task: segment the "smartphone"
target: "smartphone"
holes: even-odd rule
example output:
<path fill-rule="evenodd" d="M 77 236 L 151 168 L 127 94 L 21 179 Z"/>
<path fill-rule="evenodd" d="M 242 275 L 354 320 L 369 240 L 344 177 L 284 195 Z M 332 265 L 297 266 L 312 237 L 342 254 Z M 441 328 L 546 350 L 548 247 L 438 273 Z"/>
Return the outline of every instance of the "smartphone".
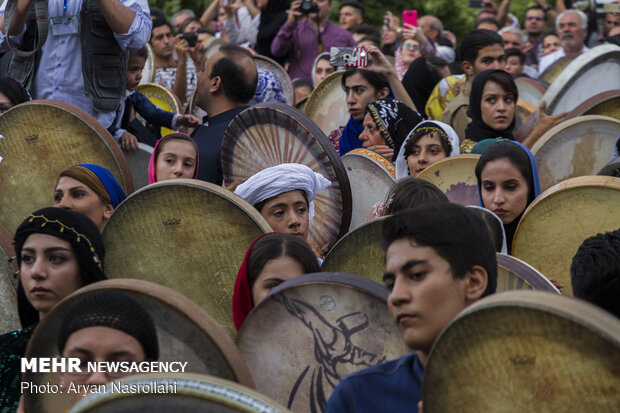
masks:
<path fill-rule="evenodd" d="M 482 0 L 469 0 L 469 7 L 472 8 L 482 8 Z"/>
<path fill-rule="evenodd" d="M 363 47 L 330 47 L 330 64 L 336 67 L 340 66 L 349 67 L 366 67 L 371 63 L 367 56 L 367 50 Z"/>
<path fill-rule="evenodd" d="M 417 10 L 405 10 L 407 11 L 403 11 L 402 17 L 403 21 L 403 25 L 405 24 L 409 24 L 415 27 L 417 27 L 417 20 L 418 14 Z"/>
<path fill-rule="evenodd" d="M 181 35 L 181 39 L 185 39 L 187 42 L 189 47 L 193 47 L 196 45 L 197 41 L 197 36 L 195 33 L 187 32 L 189 33 L 184 33 Z"/>
<path fill-rule="evenodd" d="M 390 27 L 390 19 L 388 18 L 384 18 L 383 20 L 383 24 L 388 30 Z"/>

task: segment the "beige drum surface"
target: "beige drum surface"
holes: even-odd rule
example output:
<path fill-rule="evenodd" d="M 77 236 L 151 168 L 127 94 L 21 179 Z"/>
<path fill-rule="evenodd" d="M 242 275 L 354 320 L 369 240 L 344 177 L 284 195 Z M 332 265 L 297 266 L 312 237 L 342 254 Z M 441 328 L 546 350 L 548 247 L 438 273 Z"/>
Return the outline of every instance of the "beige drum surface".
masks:
<path fill-rule="evenodd" d="M 575 253 L 584 240 L 599 233 L 620 228 L 620 215 L 617 210 L 620 203 L 620 180 L 614 177 L 600 176 L 588 176 L 568 179 L 545 191 L 531 203 L 524 213 L 515 233 L 512 250 L 514 256 L 528 263 L 547 277 L 555 279 L 564 285 L 563 294 L 572 295 L 570 276 L 570 267 Z"/>
<path fill-rule="evenodd" d="M 620 88 L 620 47 L 612 44 L 604 44 L 591 49 L 572 60 L 554 81 L 545 80 L 549 81 L 551 85 L 543 97 L 547 104 L 547 112 L 551 114 L 558 114 L 564 112 L 569 112 L 588 99 L 603 92 Z M 555 65 L 546 70 L 552 69 Z"/>
<path fill-rule="evenodd" d="M 235 330 L 232 319 L 232 294 L 237 272 L 244 258 L 246 250 L 255 238 L 271 229 L 263 217 L 251 206 L 234 194 L 218 186 L 194 179 L 176 179 L 158 182 L 141 189 L 128 198 L 114 211 L 103 232 L 106 249 L 104 264 L 105 271 L 109 278 L 137 278 L 161 284 L 182 293 L 202 307 L 234 337 Z"/>
<path fill-rule="evenodd" d="M 349 231 L 353 230 L 363 224 L 366 217 L 376 203 L 380 201 L 384 201 L 388 193 L 395 181 L 395 169 L 393 165 L 380 155 L 367 149 L 360 148 L 350 151 L 341 158 L 343 163 L 351 185 L 352 199 L 352 216 Z"/>
<path fill-rule="evenodd" d="M 571 119 L 578 116 L 591 115 L 598 115 L 610 117 L 620 121 L 620 89 L 603 92 L 593 96 L 580 104 L 567 115 L 565 119 Z"/>
<path fill-rule="evenodd" d="M 588 115 L 567 120 L 557 125 L 545 133 L 534 145 L 531 151 L 535 157 L 538 168 L 541 187 L 543 191 L 564 180 L 575 177 L 596 174 L 610 159 L 617 141 L 620 134 L 620 120 L 602 116 Z"/>
<path fill-rule="evenodd" d="M 518 89 L 519 95 L 519 99 L 531 103 L 536 109 L 540 104 L 542 98 L 548 87 L 547 85 L 539 81 L 524 76 L 514 79 Z"/>
<path fill-rule="evenodd" d="M 620 400 L 620 320 L 591 304 L 569 297 L 537 291 L 512 291 L 490 296 L 481 300 L 462 311 L 443 331 L 432 349 L 423 379 L 424 413 L 462 412 L 467 413 L 492 412 L 550 412 L 588 411 L 604 413 L 617 413 Z"/>
<path fill-rule="evenodd" d="M 331 186 L 318 192 L 314 202 L 316 215 L 310 225 L 309 234 L 309 243 L 318 251 L 326 253 L 337 240 L 348 231 L 351 217 L 351 188 L 344 166 L 333 146 L 317 126 L 299 111 L 287 105 L 273 102 L 255 105 L 243 111 L 234 118 L 225 132 L 222 143 L 222 167 L 225 185 L 230 185 L 235 181 L 242 182 L 263 169 L 285 163 L 296 163 L 304 165 L 321 174 L 331 182 Z"/>
<path fill-rule="evenodd" d="M 359 226 L 342 237 L 327 254 L 321 266 L 321 270 L 325 272 L 337 272 L 354 274 L 359 275 L 372 280 L 380 284 L 383 284 L 383 274 L 385 271 L 385 254 L 382 249 L 380 244 L 384 217 L 380 217 Z"/>
<path fill-rule="evenodd" d="M 437 186 L 440 190 L 446 194 L 450 202 L 462 205 L 479 205 L 477 181 L 475 174 L 475 167 L 480 156 L 476 154 L 464 154 L 449 157 L 441 160 L 430 166 L 420 173 L 417 177 L 428 181 Z"/>
<path fill-rule="evenodd" d="M 282 284 L 255 307 L 244 323 L 236 339 L 243 357 L 252 373 L 257 390 L 296 412 L 319 412 L 324 410 L 325 405 L 335 386 L 346 374 L 402 356 L 410 352 L 403 340 L 388 310 L 386 302 L 388 291 L 382 286 L 362 277 L 341 273 L 319 273 L 301 276 Z"/>
<path fill-rule="evenodd" d="M 149 184 L 148 169 L 150 158 L 153 152 L 154 148 L 144 143 L 140 142 L 138 144 L 138 148 L 134 153 L 124 152 L 124 155 L 131 172 L 135 190 L 146 186 Z"/>
<path fill-rule="evenodd" d="M 148 42 L 145 47 L 147 48 L 147 56 L 146 60 L 145 65 L 142 71 L 142 78 L 139 84 L 151 83 L 155 82 L 156 74 L 156 70 L 154 61 L 154 57 L 152 48 Z"/>
<path fill-rule="evenodd" d="M 346 101 L 346 95 L 341 85 L 342 71 L 337 71 L 330 74 L 320 82 L 310 95 L 304 108 L 304 113 L 318 125 L 326 136 L 330 136 L 331 132 L 344 126 L 348 123 L 350 116 Z"/>
<path fill-rule="evenodd" d="M 552 85 L 560 75 L 567 67 L 577 56 L 570 56 L 566 56 L 561 58 L 552 64 L 540 75 L 540 79 Z"/>
<path fill-rule="evenodd" d="M 62 102 L 42 100 L 35 100 L 15 106 L 0 116 L 0 155 L 3 159 L 0 163 L 0 221 L 11 234 L 15 232 L 22 220 L 34 211 L 53 204 L 53 194 L 60 172 L 73 165 L 85 163 L 100 165 L 110 170 L 126 193 L 132 193 L 133 187 L 130 172 L 120 149 L 110 134 L 90 115 L 78 108 Z"/>
<path fill-rule="evenodd" d="M 186 412 L 197 413 L 285 413 L 290 411 L 272 400 L 257 392 L 233 382 L 210 376 L 194 374 L 146 374 L 125 379 L 120 382 L 119 388 L 135 388 L 139 390 L 130 393 L 123 393 L 110 385 L 103 393 L 94 395 L 80 402 L 70 413 L 127 413 L 131 412 L 172 413 Z M 156 393 L 156 389 L 161 389 L 164 393 Z"/>
<path fill-rule="evenodd" d="M 15 254 L 12 244 L 12 237 L 0 224 L 0 335 L 21 328 L 17 308 L 17 294 L 16 296 L 17 280 L 16 271 L 17 269 L 16 260 L 10 260 Z"/>
<path fill-rule="evenodd" d="M 497 253 L 498 271 L 498 276 L 496 292 L 520 289 L 539 290 L 559 294 L 558 290 L 546 277 L 531 266 L 523 261 L 510 255 Z"/>
<path fill-rule="evenodd" d="M 170 362 L 186 362 L 185 372 L 207 374 L 239 382 L 246 386 L 253 386 L 252 378 L 237 348 L 222 327 L 205 311 L 185 296 L 169 288 L 149 282 L 133 279 L 116 279 L 95 283 L 80 289 L 58 304 L 50 314 L 36 327 L 26 352 L 26 357 L 53 357 L 58 354 L 57 337 L 62 322 L 70 310 L 81 298 L 99 291 L 116 291 L 132 297 L 151 315 L 157 331 L 159 350 L 159 361 Z M 63 395 L 53 394 L 29 393 L 26 398 L 28 411 L 49 413 L 67 411 L 60 406 L 66 405 L 66 399 Z M 37 373 L 27 373 L 23 376 L 26 381 L 42 384 L 48 382 L 59 383 L 56 373 L 43 374 Z"/>
<path fill-rule="evenodd" d="M 262 55 L 254 55 L 252 57 L 256 65 L 274 74 L 279 80 L 282 87 L 283 93 L 287 101 L 287 104 L 293 106 L 294 102 L 294 88 L 290 77 L 284 68 L 274 60 Z"/>

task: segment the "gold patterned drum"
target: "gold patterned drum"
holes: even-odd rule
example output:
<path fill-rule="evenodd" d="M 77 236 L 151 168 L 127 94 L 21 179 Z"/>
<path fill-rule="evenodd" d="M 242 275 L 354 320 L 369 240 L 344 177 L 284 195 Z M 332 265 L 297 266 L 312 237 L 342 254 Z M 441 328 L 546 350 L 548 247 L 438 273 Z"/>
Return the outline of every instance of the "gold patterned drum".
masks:
<path fill-rule="evenodd" d="M 620 180 L 614 177 L 602 176 L 586 176 L 566 180 L 545 191 L 531 203 L 522 216 L 514 236 L 512 251 L 514 256 L 528 263 L 547 277 L 555 279 L 564 285 L 563 294 L 572 295 L 570 268 L 573 257 L 584 240 L 599 233 L 620 228 L 620 215 L 617 210 L 620 203 Z"/>
<path fill-rule="evenodd" d="M 346 374 L 390 360 L 395 359 L 411 352 L 404 342 L 388 310 L 386 302 L 388 292 L 384 287 L 370 280 L 355 275 L 339 273 L 318 273 L 301 276 L 280 285 L 256 306 L 245 321 L 236 340 L 242 355 L 252 373 L 257 390 L 296 412 L 321 412 L 336 385 Z"/>
<path fill-rule="evenodd" d="M 256 210 L 242 199 L 221 187 L 198 180 L 188 179 L 174 179 L 155 183 L 137 191 L 116 208 L 102 234 L 106 246 L 105 271 L 109 278 L 124 278 L 128 276 L 153 282 L 175 289 L 194 301 L 203 308 L 223 326 L 233 338 L 236 332 L 232 319 L 232 294 L 237 272 L 252 241 L 262 233 L 271 231 L 269 224 Z"/>
<path fill-rule="evenodd" d="M 222 327 L 206 312 L 196 304 L 183 295 L 169 288 L 149 282 L 133 279 L 118 279 L 99 282 L 87 286 L 77 291 L 59 303 L 35 329 L 26 352 L 26 357 L 54 357 L 58 355 L 57 338 L 62 322 L 71 308 L 81 299 L 91 294 L 103 291 L 116 291 L 132 297 L 149 313 L 156 327 L 159 350 L 159 357 L 157 361 L 185 363 L 182 367 L 183 372 L 207 374 L 238 382 L 246 386 L 253 387 L 252 378 L 237 348 Z M 27 411 L 52 413 L 66 411 L 68 400 L 64 394 L 25 392 L 25 398 Z M 24 381 L 39 384 L 59 382 L 56 372 L 47 374 L 27 372 L 23 377 Z"/>
<path fill-rule="evenodd" d="M 91 396 L 75 406 L 70 413 L 111 413 L 128 412 L 171 413 L 185 412 L 200 413 L 286 413 L 290 411 L 274 401 L 255 391 L 230 381 L 210 376 L 194 374 L 148 374 L 128 378 L 118 382 L 116 387 L 108 386 L 105 392 Z M 121 392 L 125 389 L 136 389 L 131 392 Z"/>
<path fill-rule="evenodd" d="M 616 89 L 600 93 L 588 99 L 580 104 L 567 115 L 565 119 L 571 119 L 578 116 L 591 115 L 598 115 L 611 117 L 620 121 L 620 89 Z"/>
<path fill-rule="evenodd" d="M 620 88 L 620 47 L 612 44 L 604 44 L 591 49 L 575 58 L 568 64 L 562 72 L 552 83 L 543 97 L 547 104 L 547 113 L 554 114 L 569 112 L 590 98 L 601 93 Z M 558 61 L 558 65 L 564 61 Z"/>
<path fill-rule="evenodd" d="M 564 180 L 575 177 L 596 174 L 609 161 L 617 140 L 620 135 L 620 121 L 609 117 L 593 115 L 587 115 L 567 120 L 557 125 L 545 133 L 534 145 L 531 150 L 535 157 L 538 168 L 541 187 L 542 191 Z"/>
<path fill-rule="evenodd" d="M 349 232 L 364 223 L 365 219 L 375 204 L 380 201 L 384 201 L 390 189 L 395 182 L 395 168 L 393 164 L 377 153 L 367 149 L 362 148 L 358 148 L 347 153 L 341 158 L 343 163 L 351 185 L 352 199 L 352 217 Z"/>
<path fill-rule="evenodd" d="M 348 123 L 350 116 L 346 101 L 346 95 L 341 85 L 343 71 L 337 71 L 330 74 L 320 82 L 310 95 L 304 108 L 304 113 L 318 125 L 325 135 L 329 136 L 331 132 L 344 126 Z"/>
<path fill-rule="evenodd" d="M 65 103 L 55 101 L 39 100 L 20 104 L 0 115 L 0 155 L 3 159 L 0 163 L 0 221 L 12 235 L 22 221 L 31 212 L 53 203 L 53 192 L 60 172 L 72 165 L 87 163 L 100 165 L 110 170 L 126 193 L 130 194 L 133 190 L 131 174 L 120 149 L 110 134 L 92 117 L 80 109 Z"/>
<path fill-rule="evenodd" d="M 153 103 L 156 107 L 165 111 L 176 113 L 181 113 L 181 104 L 173 93 L 165 87 L 156 83 L 144 83 L 137 86 L 137 91 L 141 93 L 147 97 L 151 103 Z M 163 136 L 176 131 L 161 126 L 160 133 Z M 142 123 L 147 123 L 140 115 L 136 114 L 138 116 Z"/>
<path fill-rule="evenodd" d="M 417 177 L 428 181 L 437 186 L 440 190 L 446 194 L 450 202 L 462 205 L 479 205 L 477 181 L 475 174 L 475 167 L 480 156 L 476 154 L 462 154 L 443 159 L 430 166 L 420 173 Z"/>
<path fill-rule="evenodd" d="M 352 230 L 339 240 L 327 254 L 321 266 L 321 270 L 325 272 L 337 272 L 354 274 L 359 275 L 372 280 L 380 284 L 383 283 L 383 274 L 385 271 L 385 254 L 380 245 L 384 216 L 363 224 Z"/>
<path fill-rule="evenodd" d="M 559 59 L 548 67 L 540 76 L 539 78 L 547 83 L 552 84 L 558 77 L 577 56 L 575 54 L 570 56 L 566 56 Z"/>
<path fill-rule="evenodd" d="M 348 231 L 351 217 L 351 188 L 343 163 L 331 143 L 313 122 L 296 109 L 284 104 L 271 102 L 254 105 L 237 115 L 228 126 L 222 141 L 222 167 L 225 185 L 229 185 L 236 181 L 242 182 L 263 169 L 285 163 L 296 163 L 304 165 L 321 174 L 331 182 L 331 186 L 318 192 L 314 201 L 316 213 L 309 230 L 309 242 L 316 250 L 325 253 L 343 235 Z"/>
<path fill-rule="evenodd" d="M 444 330 L 434 344 L 424 374 L 422 389 L 425 413 L 461 412 L 466 413 L 493 412 L 554 412 L 589 411 L 604 413 L 617 413 L 620 401 L 620 320 L 593 305 L 574 298 L 537 291 L 512 291 L 490 296 L 481 300 L 462 311 Z"/>
<path fill-rule="evenodd" d="M 515 257 L 497 252 L 498 276 L 496 292 L 499 292 L 518 289 L 539 290 L 558 294 L 560 293 L 556 287 L 542 274 L 525 262 Z"/>

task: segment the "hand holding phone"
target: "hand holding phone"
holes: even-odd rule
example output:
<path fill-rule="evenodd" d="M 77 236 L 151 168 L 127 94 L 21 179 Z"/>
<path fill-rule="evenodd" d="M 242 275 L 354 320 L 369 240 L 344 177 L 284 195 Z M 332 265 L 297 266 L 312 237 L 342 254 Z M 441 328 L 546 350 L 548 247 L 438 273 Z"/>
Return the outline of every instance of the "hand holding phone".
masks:
<path fill-rule="evenodd" d="M 417 20 L 418 15 L 417 10 L 405 10 L 407 11 L 403 11 L 403 25 L 405 24 L 409 24 L 415 27 L 418 27 Z"/>
<path fill-rule="evenodd" d="M 362 47 L 330 47 L 330 63 L 332 66 L 359 67 L 365 67 L 370 65 L 366 49 Z"/>

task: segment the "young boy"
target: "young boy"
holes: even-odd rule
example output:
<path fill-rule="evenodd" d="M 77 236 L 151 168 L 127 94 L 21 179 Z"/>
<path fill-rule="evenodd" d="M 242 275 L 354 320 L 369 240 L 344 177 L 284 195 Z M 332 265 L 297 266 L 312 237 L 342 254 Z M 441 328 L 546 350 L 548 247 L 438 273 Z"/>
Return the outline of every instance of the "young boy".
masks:
<path fill-rule="evenodd" d="M 386 269 L 383 279 L 386 286 L 391 291 L 388 300 L 388 307 L 406 343 L 415 353 L 349 375 L 341 380 L 328 402 L 326 412 L 414 412 L 421 399 L 422 376 L 431 348 L 441 332 L 459 312 L 482 297 L 494 293 L 497 282 L 497 265 L 495 251 L 489 232 L 483 220 L 465 207 L 448 203 L 423 205 L 415 209 L 401 212 L 387 219 L 383 225 L 382 246 L 386 253 Z"/>
<path fill-rule="evenodd" d="M 116 116 L 112 125 L 107 129 L 125 152 L 134 151 L 138 148 L 138 140 L 135 135 L 127 131 L 130 125 L 131 113 L 132 108 L 150 123 L 159 127 L 166 127 L 172 129 L 177 129 L 182 126 L 189 127 L 197 127 L 201 125 L 201 121 L 193 115 L 183 115 L 165 111 L 158 108 L 146 97 L 136 90 L 142 78 L 142 71 L 146 62 L 147 54 L 147 49 L 145 47 L 137 51 L 131 51 L 128 62 L 126 74 L 126 89 L 125 96 L 116 112 Z"/>

